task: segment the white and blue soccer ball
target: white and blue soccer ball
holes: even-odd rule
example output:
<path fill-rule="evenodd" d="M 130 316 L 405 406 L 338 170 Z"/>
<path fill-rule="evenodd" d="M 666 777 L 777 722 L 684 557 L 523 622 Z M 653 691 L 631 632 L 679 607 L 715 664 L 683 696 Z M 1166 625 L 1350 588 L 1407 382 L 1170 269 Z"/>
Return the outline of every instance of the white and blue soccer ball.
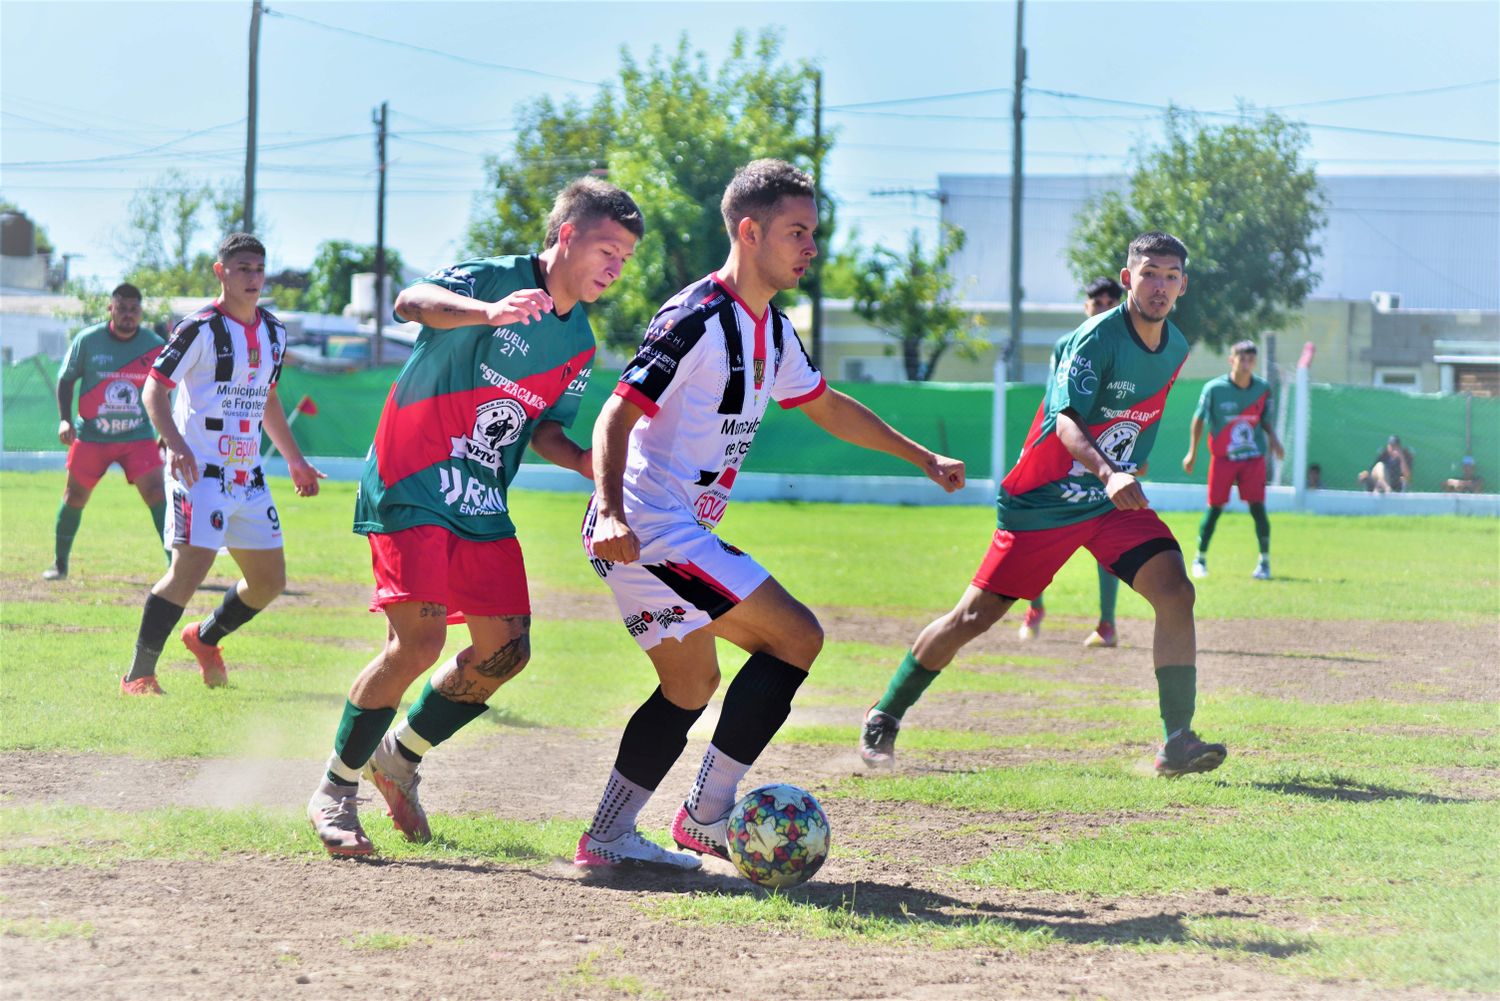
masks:
<path fill-rule="evenodd" d="M 829 825 L 822 807 L 809 792 L 791 785 L 773 784 L 755 789 L 740 799 L 730 813 L 727 830 L 727 849 L 730 859 L 745 877 L 758 885 L 772 889 L 792 888 L 811 878 L 827 858 L 829 847 Z"/>

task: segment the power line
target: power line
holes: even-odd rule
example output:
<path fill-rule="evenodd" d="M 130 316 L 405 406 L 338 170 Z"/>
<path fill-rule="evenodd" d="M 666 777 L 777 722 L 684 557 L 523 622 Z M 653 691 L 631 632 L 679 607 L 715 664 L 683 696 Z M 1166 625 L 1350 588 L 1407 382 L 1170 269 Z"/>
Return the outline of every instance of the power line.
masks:
<path fill-rule="evenodd" d="M 1012 93 L 1011 88 L 994 88 L 988 89 L 915 97 L 884 99 L 825 106 L 824 111 L 837 111 L 895 105 L 962 99 L 971 97 L 1008 95 Z"/>
<path fill-rule="evenodd" d="M 431 55 L 472 66 L 594 87 L 607 86 L 597 81 L 584 80 L 527 68 L 484 61 L 446 51 L 367 33 L 356 30 L 328 24 L 284 11 L 264 8 L 265 14 L 306 24 L 325 30 Z"/>

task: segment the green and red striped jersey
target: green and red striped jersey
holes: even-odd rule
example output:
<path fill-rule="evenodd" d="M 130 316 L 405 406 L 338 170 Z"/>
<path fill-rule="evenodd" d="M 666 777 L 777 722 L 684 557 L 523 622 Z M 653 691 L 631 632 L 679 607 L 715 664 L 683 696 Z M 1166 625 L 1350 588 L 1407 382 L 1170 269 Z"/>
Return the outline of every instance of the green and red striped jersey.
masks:
<path fill-rule="evenodd" d="M 357 497 L 354 528 L 357 533 L 391 533 L 419 525 L 437 525 L 469 540 L 484 541 L 513 537 L 517 532 L 508 512 L 507 491 L 538 421 L 549 420 L 570 427 L 576 416 L 595 350 L 594 333 L 581 303 L 562 318 L 551 312 L 532 322 L 501 327 L 471 326 L 444 330 L 424 327 L 388 396 L 367 460 Z M 420 280 L 478 300 L 496 303 L 517 290 L 546 287 L 540 264 L 534 256 L 511 256 L 467 261 Z"/>
<path fill-rule="evenodd" d="M 1201 392 L 1196 415 L 1205 421 L 1211 454 L 1215 457 L 1239 461 L 1265 456 L 1268 448 L 1264 424 L 1272 416 L 1272 395 L 1268 381 L 1252 374 L 1249 385 L 1244 388 L 1236 386 L 1228 374 L 1206 382 Z"/>
<path fill-rule="evenodd" d="M 1042 530 L 1073 524 L 1101 515 L 1114 508 L 1100 480 L 1075 460 L 1056 433 L 1057 415 L 1067 408 L 1077 413 L 1103 452 L 1121 469 L 1133 472 L 1145 463 L 1156 438 L 1167 395 L 1188 353 L 1189 345 L 1180 330 L 1168 320 L 1156 350 L 1147 348 L 1131 325 L 1126 302 L 1090 319 L 1056 345 L 1047 389 L 1017 462 L 1002 481 L 998 498 L 998 527 L 1008 531 Z"/>
<path fill-rule="evenodd" d="M 77 414 L 73 424 L 78 438 L 85 442 L 112 443 L 151 439 L 156 437 L 141 400 L 142 387 L 165 341 L 154 332 L 142 325 L 129 340 L 119 340 L 110 333 L 110 323 L 105 322 L 83 329 L 72 341 L 59 374 L 59 382 L 70 381 L 78 383 Z"/>

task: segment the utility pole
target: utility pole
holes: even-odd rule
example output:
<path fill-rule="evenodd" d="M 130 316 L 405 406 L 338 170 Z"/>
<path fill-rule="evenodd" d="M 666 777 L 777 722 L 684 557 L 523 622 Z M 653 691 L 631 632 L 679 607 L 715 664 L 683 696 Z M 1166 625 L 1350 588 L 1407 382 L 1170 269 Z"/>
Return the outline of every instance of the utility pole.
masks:
<path fill-rule="evenodd" d="M 386 268 L 385 253 L 385 216 L 387 157 L 387 124 L 388 102 L 383 102 L 373 122 L 378 126 L 377 141 L 378 164 L 377 168 L 378 184 L 376 232 L 374 317 L 374 332 L 372 340 L 372 361 L 377 367 L 383 363 L 383 322 L 385 305 L 383 298 Z"/>
<path fill-rule="evenodd" d="M 1021 233 L 1023 185 L 1022 167 L 1023 157 L 1023 97 L 1026 74 L 1026 51 L 1023 44 L 1024 0 L 1016 0 L 1015 67 L 1012 116 L 1013 122 L 1012 156 L 1010 194 L 1010 281 L 1009 340 L 1007 351 L 1008 377 L 1010 381 L 1020 381 L 1022 369 L 1021 305 L 1022 301 L 1021 273 L 1022 238 Z"/>
<path fill-rule="evenodd" d="M 254 204 L 257 133 L 258 57 L 262 5 L 260 0 L 252 0 L 252 12 L 249 37 L 247 133 L 243 204 L 243 232 L 254 233 L 255 208 Z"/>
<path fill-rule="evenodd" d="M 814 177 L 815 199 L 820 217 L 823 211 L 823 202 L 821 179 L 823 163 L 822 140 L 822 74 L 820 69 L 813 69 L 814 93 L 813 139 L 814 161 Z M 812 264 L 814 280 L 811 284 L 812 361 L 815 367 L 821 370 L 822 362 L 823 327 L 823 298 L 822 265 L 816 258 Z"/>

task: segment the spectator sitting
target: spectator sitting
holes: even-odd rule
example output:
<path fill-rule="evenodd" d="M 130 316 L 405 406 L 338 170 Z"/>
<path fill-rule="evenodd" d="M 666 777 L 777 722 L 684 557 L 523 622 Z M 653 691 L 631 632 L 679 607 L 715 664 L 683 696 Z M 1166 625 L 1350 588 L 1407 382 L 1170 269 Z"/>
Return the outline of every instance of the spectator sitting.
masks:
<path fill-rule="evenodd" d="M 1462 460 L 1462 468 L 1460 477 L 1446 479 L 1443 484 L 1444 492 L 1465 493 L 1481 493 L 1484 488 L 1484 478 L 1477 473 L 1473 456 L 1465 456 Z"/>
<path fill-rule="evenodd" d="M 1359 481 L 1367 490 L 1379 493 L 1404 491 L 1409 487 L 1412 473 L 1412 452 L 1402 445 L 1398 436 L 1392 435 L 1374 461 L 1370 469 L 1359 473 Z"/>
<path fill-rule="evenodd" d="M 1307 489 L 1321 489 L 1321 468 L 1320 464 L 1314 463 L 1307 466 L 1305 485 Z"/>

